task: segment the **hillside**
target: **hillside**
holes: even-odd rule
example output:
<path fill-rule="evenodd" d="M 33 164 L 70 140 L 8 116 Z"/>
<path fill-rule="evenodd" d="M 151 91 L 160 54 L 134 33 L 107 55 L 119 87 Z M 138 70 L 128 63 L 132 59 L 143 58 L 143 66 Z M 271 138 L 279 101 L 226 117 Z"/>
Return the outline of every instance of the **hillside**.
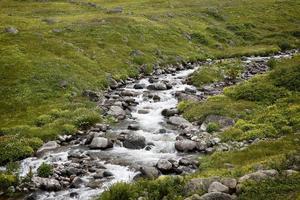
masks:
<path fill-rule="evenodd" d="M 192 85 L 194 94 L 204 91 L 208 84 L 231 82 L 214 95 L 183 101 L 169 91 L 174 86 L 165 79 L 161 90 L 168 90 L 173 103 L 179 101 L 175 115 L 182 116 L 187 123 L 199 126 L 210 115 L 218 115 L 232 119 L 236 122 L 229 130 L 221 131 L 218 124 L 213 123 L 209 124 L 210 133 L 219 133 L 218 138 L 227 144 L 249 141 L 249 148 L 215 153 L 200 160 L 201 165 L 197 172 L 179 180 L 171 178 L 152 180 L 142 180 L 132 184 L 116 184 L 99 199 L 103 200 L 137 198 L 143 196 L 143 192 L 154 192 L 148 199 L 182 199 L 192 197 L 184 191 L 185 185 L 190 179 L 216 176 L 238 178 L 246 174 L 254 172 L 258 165 L 265 169 L 276 169 L 280 175 L 274 180 L 268 180 L 257 185 L 249 183 L 240 199 L 251 199 L 261 187 L 265 192 L 257 199 L 272 198 L 274 194 L 277 199 L 284 199 L 286 193 L 290 199 L 299 198 L 299 175 L 286 178 L 283 171 L 299 165 L 298 161 L 299 123 L 299 56 L 289 52 L 300 48 L 300 1 L 294 0 L 113 0 L 0 0 L 0 177 L 0 197 L 11 186 L 17 186 L 22 182 L 14 168 L 20 168 L 20 160 L 33 156 L 47 141 L 59 141 L 67 135 L 71 141 L 63 142 L 61 146 L 84 144 L 83 139 L 89 140 L 88 136 L 98 123 L 114 126 L 120 117 L 126 120 L 137 120 L 131 115 L 134 111 L 137 101 L 135 94 L 124 95 L 121 90 L 149 75 L 155 80 L 161 81 L 162 77 L 153 77 L 159 74 L 176 74 L 183 70 L 191 70 L 201 64 L 201 69 L 196 71 L 183 82 L 170 78 L 179 87 L 186 83 Z M 279 55 L 283 52 L 288 52 L 290 59 L 271 60 L 267 63 L 261 62 L 267 67 L 253 77 L 241 78 L 245 56 Z M 148 88 L 140 85 L 141 89 L 150 91 L 138 95 L 150 101 L 163 101 L 166 96 L 150 95 L 155 92 L 155 84 Z M 113 106 L 122 107 L 112 117 L 111 110 Z M 169 119 L 159 113 L 158 118 L 167 123 Z M 223 163 L 230 163 L 235 166 L 228 171 Z M 113 138 L 111 144 L 120 145 Z M 265 140 L 256 144 L 251 143 L 256 140 Z M 102 105 L 104 99 L 110 105 Z M 152 126 L 162 126 L 155 122 Z M 125 129 L 135 129 L 134 125 Z M 121 82 L 123 87 L 116 87 Z M 178 126 L 176 132 L 182 131 Z"/>

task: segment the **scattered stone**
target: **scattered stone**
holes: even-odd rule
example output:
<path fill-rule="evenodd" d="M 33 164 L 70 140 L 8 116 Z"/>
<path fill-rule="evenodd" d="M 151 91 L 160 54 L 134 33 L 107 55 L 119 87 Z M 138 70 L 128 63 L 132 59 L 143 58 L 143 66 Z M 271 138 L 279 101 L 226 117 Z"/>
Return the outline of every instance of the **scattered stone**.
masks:
<path fill-rule="evenodd" d="M 208 189 L 208 191 L 209 193 L 214 192 L 218 192 L 229 193 L 229 188 L 221 183 L 216 181 L 212 183 L 211 183 Z"/>
<path fill-rule="evenodd" d="M 170 117 L 175 115 L 180 113 L 179 112 L 176 108 L 172 108 L 170 109 L 163 109 L 162 111 L 162 115 L 166 117 Z"/>
<path fill-rule="evenodd" d="M 14 34 L 14 35 L 19 33 L 18 29 L 17 29 L 14 27 L 8 27 L 3 30 L 7 33 Z"/>
<path fill-rule="evenodd" d="M 134 89 L 143 89 L 147 86 L 144 84 L 136 84 L 132 87 L 134 87 Z"/>
<path fill-rule="evenodd" d="M 154 167 L 153 167 L 144 166 L 140 168 L 140 172 L 141 172 L 143 177 L 151 179 L 154 179 L 158 177 L 159 175 L 159 171 Z"/>
<path fill-rule="evenodd" d="M 45 178 L 37 177 L 33 177 L 32 180 L 33 183 L 37 188 L 48 191 L 57 191 L 62 189 L 61 185 L 60 185 L 59 181 L 55 180 L 57 179 Z"/>
<path fill-rule="evenodd" d="M 233 198 L 232 199 L 231 195 L 225 193 L 217 192 L 210 192 L 212 193 L 208 193 L 201 196 L 199 200 L 232 200 Z"/>
<path fill-rule="evenodd" d="M 136 130 L 134 131 L 139 130 L 139 125 L 137 124 L 130 124 L 128 127 L 129 130 Z"/>
<path fill-rule="evenodd" d="M 94 137 L 90 145 L 90 148 L 95 149 L 104 149 L 102 150 L 106 149 L 114 147 L 113 146 L 113 144 L 109 139 L 101 137 Z"/>
<path fill-rule="evenodd" d="M 50 141 L 44 144 L 43 145 L 42 147 L 37 150 L 36 155 L 39 156 L 40 156 L 47 152 L 55 149 L 59 147 L 59 146 L 56 141 Z"/>
<path fill-rule="evenodd" d="M 139 112 L 137 113 L 142 114 L 148 114 L 149 112 L 149 110 L 144 110 L 142 109 L 137 111 Z"/>
<path fill-rule="evenodd" d="M 134 134 L 130 134 L 130 135 L 126 137 L 124 143 L 123 141 L 123 146 L 130 149 L 141 149 L 145 147 L 146 146 L 146 142 L 145 137 Z"/>
<path fill-rule="evenodd" d="M 158 83 L 154 83 L 154 84 L 148 86 L 147 89 L 152 90 L 167 90 L 167 88 L 166 84 L 159 82 Z"/>
<path fill-rule="evenodd" d="M 80 177 L 75 177 L 72 182 L 70 186 L 72 188 L 80 188 L 81 186 L 84 182 Z"/>
<path fill-rule="evenodd" d="M 181 117 L 175 116 L 173 116 L 169 118 L 168 123 L 172 124 L 173 125 L 177 126 L 181 128 L 191 127 L 193 125 L 185 119 Z"/>
<path fill-rule="evenodd" d="M 219 181 L 219 178 L 217 177 L 213 177 L 209 178 L 194 178 L 189 181 L 186 185 L 185 187 L 186 193 L 190 193 L 192 192 L 201 190 L 207 192 L 209 188 L 210 185 L 215 181 Z"/>
<path fill-rule="evenodd" d="M 276 177 L 274 176 L 278 175 L 278 171 L 274 170 L 260 170 L 258 171 L 253 173 L 247 174 L 241 177 L 240 177 L 238 182 L 241 183 L 242 183 L 249 180 L 259 181 L 269 178 Z"/>
<path fill-rule="evenodd" d="M 90 101 L 96 102 L 100 100 L 101 97 L 99 96 L 101 95 L 96 92 L 89 90 L 84 90 L 82 94 L 82 96 L 88 97 Z"/>
<path fill-rule="evenodd" d="M 111 106 L 109 112 L 108 110 L 107 114 L 112 116 L 116 118 L 121 120 L 124 119 L 125 119 L 126 113 L 120 106 Z"/>
<path fill-rule="evenodd" d="M 172 163 L 165 159 L 160 159 L 157 163 L 157 165 L 156 165 L 158 169 L 164 173 L 170 172 L 172 169 Z"/>
<path fill-rule="evenodd" d="M 237 180 L 233 178 L 223 178 L 221 181 L 222 184 L 228 187 L 231 191 L 234 190 L 235 190 L 237 184 Z"/>
<path fill-rule="evenodd" d="M 108 14 L 122 13 L 123 11 L 123 7 L 115 7 L 117 8 L 113 8 L 107 11 Z"/>
<path fill-rule="evenodd" d="M 202 129 L 200 130 L 206 131 L 207 125 L 210 123 L 215 123 L 219 125 L 221 129 L 224 128 L 226 128 L 234 125 L 235 121 L 232 119 L 227 117 L 216 115 L 209 115 L 209 117 L 208 115 L 202 124 L 200 128 Z"/>
<path fill-rule="evenodd" d="M 175 147 L 177 151 L 184 152 L 190 152 L 195 150 L 197 146 L 197 143 L 193 141 L 189 140 L 180 140 L 175 142 Z"/>

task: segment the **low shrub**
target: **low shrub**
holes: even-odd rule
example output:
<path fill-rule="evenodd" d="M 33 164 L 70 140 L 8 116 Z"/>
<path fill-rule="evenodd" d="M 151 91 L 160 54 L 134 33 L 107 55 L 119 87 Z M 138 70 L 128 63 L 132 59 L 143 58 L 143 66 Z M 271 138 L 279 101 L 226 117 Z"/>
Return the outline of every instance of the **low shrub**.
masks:
<path fill-rule="evenodd" d="M 209 123 L 207 126 L 206 130 L 208 133 L 212 133 L 218 131 L 220 128 L 218 124 L 216 123 Z"/>
<path fill-rule="evenodd" d="M 18 182 L 18 180 L 16 176 L 12 174 L 9 174 L 0 172 L 0 190 L 5 190 L 9 187 L 12 186 L 16 186 Z"/>
<path fill-rule="evenodd" d="M 39 127 L 43 126 L 48 123 L 52 122 L 53 118 L 49 115 L 40 115 L 37 119 L 36 118 L 34 122 L 35 124 L 35 125 Z"/>
<path fill-rule="evenodd" d="M 46 178 L 52 175 L 53 175 L 53 168 L 50 164 L 42 163 L 37 170 L 37 173 L 39 177 L 44 177 Z"/>

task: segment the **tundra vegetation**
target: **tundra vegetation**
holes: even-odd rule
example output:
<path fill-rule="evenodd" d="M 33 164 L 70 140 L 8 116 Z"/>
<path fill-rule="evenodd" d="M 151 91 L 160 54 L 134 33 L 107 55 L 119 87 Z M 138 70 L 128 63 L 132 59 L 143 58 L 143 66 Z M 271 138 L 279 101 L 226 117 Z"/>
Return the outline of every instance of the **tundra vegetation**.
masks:
<path fill-rule="evenodd" d="M 264 55 L 283 50 L 299 48 L 300 44 L 299 12 L 300 4 L 299 0 L 250 0 L 246 1 L 234 0 L 172 0 L 131 0 L 115 1 L 93 0 L 77 0 L 73 1 L 57 0 L 46 1 L 38 0 L 1 0 L 0 5 L 0 128 L 0 165 L 12 165 L 13 162 L 32 155 L 45 142 L 64 134 L 75 134 L 78 129 L 85 129 L 99 121 L 108 120 L 101 116 L 101 110 L 92 102 L 82 95 L 84 90 L 102 91 L 110 85 L 113 79 L 117 80 L 138 76 L 142 65 L 149 74 L 155 64 L 164 67 L 179 62 L 232 57 L 236 58 L 224 63 L 204 67 L 191 78 L 192 84 L 200 88 L 205 84 L 228 79 L 237 79 L 241 72 L 240 57 L 247 55 Z M 212 97 L 204 102 L 181 102 L 178 107 L 188 121 L 202 121 L 210 114 L 224 115 L 236 119 L 237 123 L 222 134 L 222 141 L 239 141 L 258 138 L 270 138 L 277 139 L 260 143 L 241 151 L 218 153 L 202 158 L 199 172 L 190 176 L 228 175 L 239 176 L 251 171 L 256 164 L 263 164 L 280 170 L 284 169 L 290 155 L 298 153 L 297 145 L 300 123 L 299 119 L 300 57 L 280 62 L 269 61 L 271 72 L 254 78 L 241 84 L 225 89 L 224 94 Z M 130 184 L 118 183 L 102 195 L 101 199 L 134 199 L 146 191 L 149 195 L 148 199 L 182 199 L 184 195 L 182 188 L 186 180 L 169 178 L 139 182 Z M 241 196 L 242 199 L 250 199 L 254 195 L 265 200 L 274 196 L 284 200 L 284 195 L 298 196 L 299 191 L 299 176 L 256 184 L 249 184 Z M 19 182 L 15 169 L 0 173 L 0 189 L 6 188 Z M 236 163 L 234 170 L 228 172 L 223 163 Z M 209 124 L 210 132 L 220 131 L 217 124 Z M 44 165 L 40 172 L 47 175 L 52 170 Z M 121 8 L 119 13 L 111 10 L 116 7 Z M 258 188 L 264 192 L 257 192 Z"/>

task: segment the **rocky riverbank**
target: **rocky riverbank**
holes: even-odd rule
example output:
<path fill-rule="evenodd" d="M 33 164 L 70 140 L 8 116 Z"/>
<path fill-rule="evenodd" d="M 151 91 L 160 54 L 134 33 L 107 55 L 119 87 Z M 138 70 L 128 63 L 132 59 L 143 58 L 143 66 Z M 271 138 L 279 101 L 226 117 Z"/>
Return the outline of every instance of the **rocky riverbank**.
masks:
<path fill-rule="evenodd" d="M 211 153 L 215 151 L 226 151 L 245 148 L 253 143 L 257 143 L 260 139 L 222 143 L 218 134 L 235 124 L 234 119 L 217 115 L 209 115 L 201 124 L 191 123 L 182 117 L 176 107 L 180 100 L 191 100 L 204 101 L 207 97 L 222 93 L 223 88 L 238 83 L 231 80 L 205 85 L 201 91 L 188 84 L 188 76 L 203 65 L 223 61 L 221 60 L 208 60 L 204 62 L 187 63 L 169 67 L 165 69 L 158 68 L 149 76 L 142 75 L 138 80 L 130 79 L 118 82 L 112 79 L 110 89 L 103 94 L 91 91 L 86 91 L 82 94 L 89 97 L 91 101 L 96 101 L 99 107 L 103 110 L 105 115 L 113 117 L 119 121 L 113 125 L 103 124 L 97 124 L 88 130 L 80 131 L 74 136 L 70 135 L 60 136 L 58 140 L 46 143 L 36 153 L 37 157 L 28 158 L 22 161 L 20 174 L 24 177 L 32 172 L 31 181 L 23 183 L 16 188 L 10 189 L 33 194 L 27 198 L 32 199 L 62 199 L 66 198 L 89 199 L 101 192 L 112 184 L 121 181 L 128 182 L 142 177 L 153 179 L 162 174 L 187 174 L 197 170 L 199 153 Z M 272 59 L 290 58 L 297 51 L 290 51 L 267 57 L 243 57 L 244 70 L 239 81 L 247 80 L 257 74 L 268 71 L 267 60 Z M 219 192 L 232 194 L 231 190 L 236 190 L 237 180 L 221 180 L 217 179 L 206 184 L 208 192 L 218 196 Z M 35 172 L 43 162 L 53 165 L 53 174 L 47 177 L 38 177 Z M 221 132 L 209 133 L 209 125 L 213 123 L 219 124 Z"/>

